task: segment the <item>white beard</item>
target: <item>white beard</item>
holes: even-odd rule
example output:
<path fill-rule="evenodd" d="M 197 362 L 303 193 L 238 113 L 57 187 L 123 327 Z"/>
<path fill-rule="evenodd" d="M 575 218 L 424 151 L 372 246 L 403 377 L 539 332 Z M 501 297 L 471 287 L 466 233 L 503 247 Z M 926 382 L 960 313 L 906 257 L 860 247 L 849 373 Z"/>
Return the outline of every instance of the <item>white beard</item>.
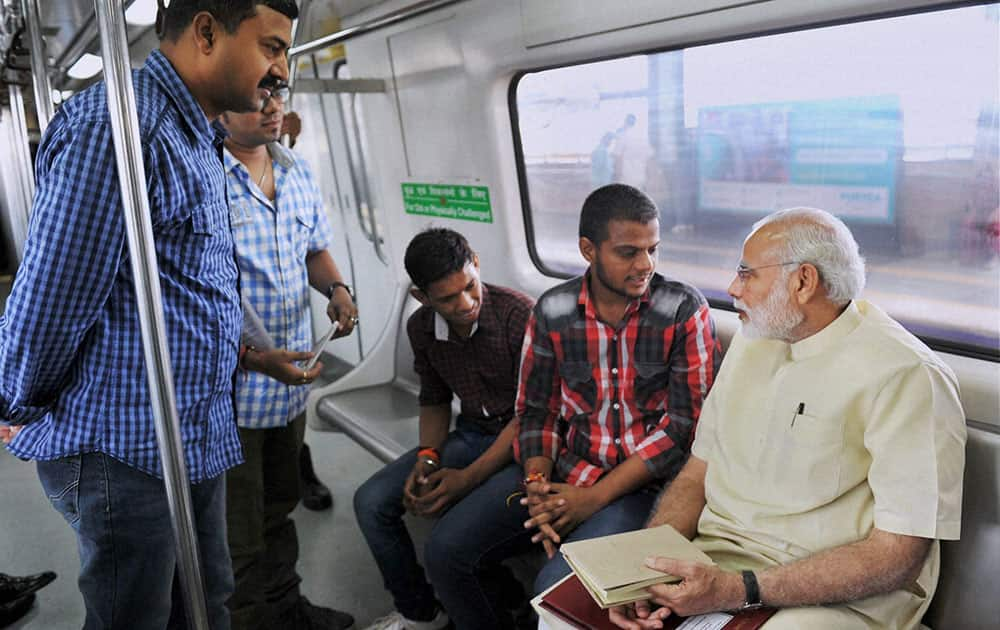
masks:
<path fill-rule="evenodd" d="M 763 303 L 753 309 L 749 308 L 741 300 L 734 300 L 734 306 L 744 312 L 746 319 L 741 321 L 741 332 L 747 339 L 775 339 L 788 342 L 793 342 L 792 333 L 804 320 L 804 314 L 795 308 L 791 302 L 787 284 L 782 281 L 777 281 Z"/>

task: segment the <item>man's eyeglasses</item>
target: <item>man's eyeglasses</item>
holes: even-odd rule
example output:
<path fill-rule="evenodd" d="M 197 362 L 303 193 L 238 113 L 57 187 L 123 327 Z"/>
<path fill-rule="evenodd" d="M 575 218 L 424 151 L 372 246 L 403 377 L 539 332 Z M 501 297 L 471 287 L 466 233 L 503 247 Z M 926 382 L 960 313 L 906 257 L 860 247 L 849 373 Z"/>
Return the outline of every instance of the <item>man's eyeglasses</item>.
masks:
<path fill-rule="evenodd" d="M 290 96 L 290 89 L 287 84 L 280 84 L 276 86 L 266 88 L 269 92 L 268 97 L 263 102 L 261 109 L 262 112 L 265 108 L 266 109 L 271 99 L 275 99 L 280 103 L 286 103 Z"/>
<path fill-rule="evenodd" d="M 787 261 L 778 263 L 763 265 L 751 268 L 741 264 L 736 268 L 736 273 L 737 277 L 741 283 L 744 283 L 752 277 L 753 272 L 762 269 L 781 266 L 796 265 L 802 264 L 798 261 Z"/>

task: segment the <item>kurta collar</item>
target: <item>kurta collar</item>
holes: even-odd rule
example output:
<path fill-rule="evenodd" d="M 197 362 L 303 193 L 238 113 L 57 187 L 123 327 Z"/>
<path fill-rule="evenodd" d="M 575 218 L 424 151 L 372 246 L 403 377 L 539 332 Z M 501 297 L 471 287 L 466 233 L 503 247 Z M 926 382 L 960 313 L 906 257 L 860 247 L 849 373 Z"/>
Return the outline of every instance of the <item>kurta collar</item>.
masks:
<path fill-rule="evenodd" d="M 819 355 L 836 346 L 861 324 L 863 317 L 856 304 L 853 300 L 838 317 L 824 328 L 811 336 L 790 345 L 791 357 L 793 361 L 799 361 Z"/>

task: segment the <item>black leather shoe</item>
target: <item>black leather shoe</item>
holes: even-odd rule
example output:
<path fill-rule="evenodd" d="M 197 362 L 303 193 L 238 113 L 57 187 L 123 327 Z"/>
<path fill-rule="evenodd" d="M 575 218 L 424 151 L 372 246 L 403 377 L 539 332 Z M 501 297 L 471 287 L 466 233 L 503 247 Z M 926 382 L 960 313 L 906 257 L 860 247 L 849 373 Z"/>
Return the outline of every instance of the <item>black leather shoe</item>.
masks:
<path fill-rule="evenodd" d="M 29 576 L 19 577 L 0 573 L 0 603 L 6 603 L 37 591 L 50 583 L 56 578 L 56 574 L 50 570 L 45 572 Z"/>
<path fill-rule="evenodd" d="M 24 616 L 30 609 L 34 602 L 35 598 L 34 592 L 0 604 L 0 628 L 6 627 Z"/>
<path fill-rule="evenodd" d="M 280 618 L 280 627 L 286 630 L 351 630 L 354 626 L 354 618 L 348 613 L 330 608 L 313 605 L 305 596 L 300 596 L 298 602 Z"/>
<path fill-rule="evenodd" d="M 333 506 L 333 498 L 329 488 L 318 479 L 314 470 L 308 445 L 303 443 L 300 453 L 300 477 L 302 489 L 302 505 L 308 509 L 315 511 L 321 511 Z"/>

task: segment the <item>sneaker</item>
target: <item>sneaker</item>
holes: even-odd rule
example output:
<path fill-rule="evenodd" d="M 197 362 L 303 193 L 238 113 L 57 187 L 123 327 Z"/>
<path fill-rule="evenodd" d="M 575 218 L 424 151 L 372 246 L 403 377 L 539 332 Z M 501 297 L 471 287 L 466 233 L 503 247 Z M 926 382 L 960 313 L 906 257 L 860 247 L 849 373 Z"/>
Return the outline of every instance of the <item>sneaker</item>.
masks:
<path fill-rule="evenodd" d="M 310 450 L 307 444 L 303 444 L 300 453 L 300 476 L 302 491 L 302 505 L 311 511 L 321 511 L 333 506 L 333 497 L 328 487 L 319 480 L 315 473 L 311 458 Z"/>
<path fill-rule="evenodd" d="M 10 601 L 37 591 L 50 583 L 56 578 L 56 574 L 52 570 L 37 574 L 23 577 L 12 576 L 0 572 L 0 602 L 10 602 Z"/>
<path fill-rule="evenodd" d="M 297 604 L 279 618 L 279 627 L 285 630 L 351 630 L 354 626 L 354 618 L 348 613 L 326 607 L 313 605 L 306 597 L 301 596 Z"/>
<path fill-rule="evenodd" d="M 386 616 L 377 619 L 365 630 L 442 630 L 450 625 L 450 619 L 443 609 L 439 608 L 434 618 L 428 621 L 416 621 L 405 618 L 402 614 L 396 611 Z"/>

